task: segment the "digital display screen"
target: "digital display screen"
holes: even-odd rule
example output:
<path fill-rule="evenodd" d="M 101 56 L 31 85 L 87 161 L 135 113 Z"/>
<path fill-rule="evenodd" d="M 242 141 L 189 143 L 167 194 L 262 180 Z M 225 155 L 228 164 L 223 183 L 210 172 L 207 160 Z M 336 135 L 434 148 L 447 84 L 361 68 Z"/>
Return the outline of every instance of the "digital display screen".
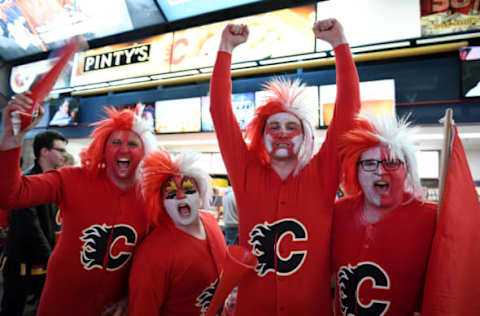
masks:
<path fill-rule="evenodd" d="M 480 46 L 471 46 L 467 47 L 460 47 L 461 73 L 461 83 L 462 95 L 467 98 L 472 97 L 480 97 Z"/>
<path fill-rule="evenodd" d="M 241 130 L 245 130 L 249 122 L 253 119 L 255 111 L 255 92 L 248 92 L 246 93 L 242 93 L 232 94 L 232 107 L 233 111 Z M 210 104 L 209 96 L 201 97 L 202 117 L 202 131 L 210 132 L 214 130 L 213 122 L 211 117 L 209 108 Z"/>
<path fill-rule="evenodd" d="M 220 10 L 239 6 L 251 3 L 259 2 L 261 0 L 217 0 L 213 1 L 191 0 L 156 0 L 168 21 L 173 21 L 178 20 L 211 12 L 219 11 Z"/>
<path fill-rule="evenodd" d="M 362 82 L 360 84 L 361 106 L 360 114 L 387 115 L 395 115 L 395 85 L 393 79 L 388 79 L 386 80 L 382 80 Z M 333 117 L 336 94 L 336 85 L 324 85 L 320 87 L 320 104 L 322 113 L 321 118 L 321 126 L 329 126 Z"/>
<path fill-rule="evenodd" d="M 200 97 L 193 98 L 165 100 L 155 102 L 155 131 L 158 133 L 172 133 L 193 132 L 197 132 L 201 131 L 201 104 Z"/>
<path fill-rule="evenodd" d="M 164 22 L 160 12 L 153 1 L 143 0 L 113 0 L 91 1 L 87 0 L 67 1 L 50 0 L 34 1 L 2 0 L 0 4 L 0 56 L 4 61 L 9 61 L 55 49 L 65 44 L 66 40 L 77 35 L 83 35 L 86 40 L 90 40 L 130 31 L 147 26 L 154 25 Z"/>
<path fill-rule="evenodd" d="M 61 127 L 66 126 L 73 126 L 79 124 L 79 101 L 75 98 L 68 98 L 53 99 L 49 101 L 50 108 L 49 119 L 48 125 Z"/>

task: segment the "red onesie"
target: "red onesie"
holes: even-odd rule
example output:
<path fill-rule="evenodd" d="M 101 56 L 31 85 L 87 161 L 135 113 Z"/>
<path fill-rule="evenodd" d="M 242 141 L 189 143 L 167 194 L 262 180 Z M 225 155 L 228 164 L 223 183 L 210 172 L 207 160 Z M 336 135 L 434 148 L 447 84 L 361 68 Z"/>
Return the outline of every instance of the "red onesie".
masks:
<path fill-rule="evenodd" d="M 360 104 L 358 75 L 347 44 L 342 44 L 335 49 L 338 89 L 334 116 L 323 146 L 306 167 L 295 177 L 291 174 L 283 181 L 270 166 L 262 165 L 254 152 L 249 151 L 233 113 L 231 103 L 231 83 L 230 74 L 231 54 L 219 51 L 211 83 L 211 112 L 220 148 L 237 200 L 239 223 L 239 244 L 253 251 L 259 262 L 254 276 L 240 283 L 235 315 L 326 315 L 331 313 L 330 265 L 330 236 L 333 204 L 339 181 L 339 165 L 336 147 L 337 139 L 341 134 L 352 127 L 354 117 L 359 110 Z"/>
<path fill-rule="evenodd" d="M 142 243 L 135 252 L 130 277 L 129 300 L 129 315 L 136 316 L 164 316 L 175 315 L 179 316 L 204 315 L 213 295 L 226 251 L 225 239 L 214 217 L 204 212 L 200 212 L 200 217 L 204 225 L 207 236 L 207 240 L 200 240 L 174 227 L 173 224 L 168 227 L 161 226 L 155 229 Z"/>
<path fill-rule="evenodd" d="M 67 167 L 38 175 L 22 177 L 18 165 L 21 147 L 6 151 L 0 151 L 0 173 L 2 177 L 0 184 L 0 200 L 4 208 L 15 209 L 48 203 L 56 203 L 62 211 L 62 236 L 58 241 L 49 260 L 46 282 L 37 316 L 68 315 L 73 316 L 100 315 L 105 305 L 116 302 L 127 295 L 128 275 L 133 248 L 146 234 L 146 220 L 135 187 L 124 193 L 110 181 L 104 172 L 95 178 L 88 176 L 82 167 Z"/>
<path fill-rule="evenodd" d="M 415 311 L 420 311 L 421 299 L 424 279 L 430 247 L 433 235 L 436 215 L 436 204 L 414 200 L 406 205 L 398 207 L 375 224 L 368 224 L 361 215 L 364 201 L 362 195 L 354 198 L 348 198 L 340 200 L 335 204 L 332 239 L 332 267 L 336 277 L 335 300 L 335 307 L 336 315 L 355 315 L 412 316 Z"/>

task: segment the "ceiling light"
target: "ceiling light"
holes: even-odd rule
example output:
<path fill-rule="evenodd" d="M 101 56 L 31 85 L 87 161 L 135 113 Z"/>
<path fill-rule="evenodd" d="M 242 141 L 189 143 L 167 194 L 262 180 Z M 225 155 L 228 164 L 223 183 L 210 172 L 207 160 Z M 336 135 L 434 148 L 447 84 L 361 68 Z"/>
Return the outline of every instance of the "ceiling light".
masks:
<path fill-rule="evenodd" d="M 472 38 L 476 37 L 480 37 L 480 32 L 476 32 L 474 33 L 463 34 L 457 35 L 443 36 L 439 37 L 422 39 L 417 39 L 416 42 L 418 44 L 426 44 L 454 40 Z"/>
<path fill-rule="evenodd" d="M 401 41 L 403 42 L 398 42 L 382 44 L 372 45 L 360 47 L 351 48 L 351 52 L 354 53 L 377 50 L 389 49 L 410 46 L 410 42 L 408 41 Z"/>
<path fill-rule="evenodd" d="M 159 79 L 163 79 L 176 77 L 194 75 L 198 74 L 200 73 L 196 70 L 190 70 L 186 71 L 182 71 L 178 72 L 168 73 L 163 74 L 155 75 L 150 76 L 150 78 L 155 80 Z"/>
<path fill-rule="evenodd" d="M 113 86 L 127 84 L 140 82 L 147 81 L 151 80 L 150 77 L 145 76 L 143 77 L 130 78 L 114 81 L 108 82 Z"/>
<path fill-rule="evenodd" d="M 87 90 L 92 89 L 101 88 L 109 86 L 109 84 L 107 83 L 100 83 L 96 84 L 92 84 L 90 85 L 78 86 L 73 88 L 74 91 Z"/>

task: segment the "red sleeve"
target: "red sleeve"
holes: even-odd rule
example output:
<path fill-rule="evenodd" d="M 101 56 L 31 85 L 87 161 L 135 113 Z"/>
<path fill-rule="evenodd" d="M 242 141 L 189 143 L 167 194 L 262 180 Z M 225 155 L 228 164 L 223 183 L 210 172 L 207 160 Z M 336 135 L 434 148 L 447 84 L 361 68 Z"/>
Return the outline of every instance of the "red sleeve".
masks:
<path fill-rule="evenodd" d="M 334 114 L 326 136 L 325 146 L 329 146 L 336 147 L 338 137 L 352 128 L 354 119 L 360 110 L 361 104 L 359 83 L 359 79 L 356 67 L 349 48 L 348 44 L 343 44 L 335 48 L 336 68 L 336 84 L 337 88 L 334 112 Z M 332 148 L 335 152 L 336 152 L 336 148 Z"/>
<path fill-rule="evenodd" d="M 168 291 L 168 263 L 163 260 L 152 256 L 152 252 L 149 246 L 153 243 L 144 242 L 135 253 L 130 273 L 129 282 L 129 315 L 158 316 L 162 307 Z M 165 258 L 169 258 L 167 253 L 163 252 Z"/>
<path fill-rule="evenodd" d="M 223 160 L 230 178 L 235 182 L 241 182 L 244 176 L 244 167 L 246 164 L 248 150 L 239 125 L 234 115 L 231 103 L 231 98 L 232 84 L 230 76 L 231 54 L 219 50 L 211 80 L 210 91 L 210 110 L 215 129 L 216 134 Z"/>
<path fill-rule="evenodd" d="M 48 203 L 54 203 L 58 204 L 61 194 L 61 181 L 60 174 L 56 171 L 49 172 L 37 175 L 22 176 L 19 166 L 21 147 L 5 151 L 0 151 L 0 172 L 1 176 L 0 187 L 0 207 L 7 209 L 17 209 L 26 208 L 35 205 L 40 205 Z"/>

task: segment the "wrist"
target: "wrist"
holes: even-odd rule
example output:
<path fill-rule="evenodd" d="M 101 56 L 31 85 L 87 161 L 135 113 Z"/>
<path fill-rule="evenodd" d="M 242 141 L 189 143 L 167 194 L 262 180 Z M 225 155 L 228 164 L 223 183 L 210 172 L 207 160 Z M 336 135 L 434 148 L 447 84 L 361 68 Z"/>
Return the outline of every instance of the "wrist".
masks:
<path fill-rule="evenodd" d="M 222 41 L 220 44 L 219 49 L 219 51 L 223 51 L 232 54 L 233 51 L 235 47 L 232 44 L 225 42 Z"/>

